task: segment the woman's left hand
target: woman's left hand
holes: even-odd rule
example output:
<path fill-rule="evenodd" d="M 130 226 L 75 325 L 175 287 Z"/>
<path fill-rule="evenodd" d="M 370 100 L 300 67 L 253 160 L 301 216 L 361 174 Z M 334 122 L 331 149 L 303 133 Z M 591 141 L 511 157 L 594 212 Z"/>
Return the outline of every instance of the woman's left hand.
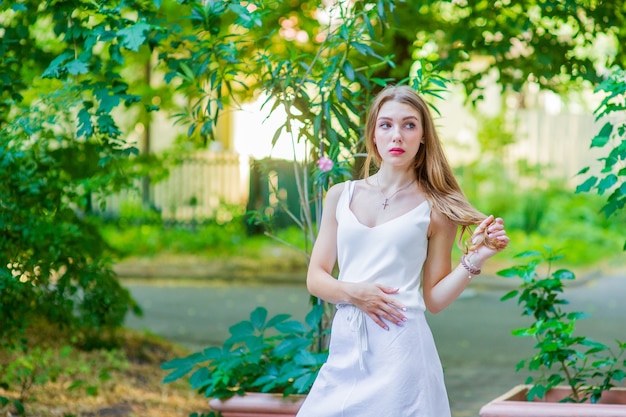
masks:
<path fill-rule="evenodd" d="M 504 226 L 504 222 L 502 218 L 496 218 L 492 215 L 490 215 L 476 228 L 471 238 L 472 244 L 470 251 L 474 251 L 482 263 L 492 256 L 504 249 L 509 244 L 510 240 L 506 233 Z M 487 246 L 486 242 L 487 238 L 490 242 Z"/>

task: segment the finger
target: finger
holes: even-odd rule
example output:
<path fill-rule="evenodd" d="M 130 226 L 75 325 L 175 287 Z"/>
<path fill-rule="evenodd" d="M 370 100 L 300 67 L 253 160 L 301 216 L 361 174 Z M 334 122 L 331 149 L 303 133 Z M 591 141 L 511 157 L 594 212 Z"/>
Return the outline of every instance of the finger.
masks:
<path fill-rule="evenodd" d="M 472 241 L 473 243 L 477 243 L 479 238 L 482 238 L 484 234 L 485 230 L 487 230 L 493 222 L 494 220 L 494 216 L 490 215 L 479 224 L 474 231 L 473 235 L 472 236 Z"/>
<path fill-rule="evenodd" d="M 378 315 L 380 316 L 379 317 L 383 318 L 389 322 L 394 323 L 398 325 L 403 325 L 403 323 L 407 320 L 405 316 L 400 313 L 396 310 L 392 308 L 392 309 L 381 310 L 381 311 Z"/>
<path fill-rule="evenodd" d="M 368 313 L 368 316 L 378 325 L 385 330 L 389 330 L 389 328 L 382 320 L 378 315 L 372 313 Z"/>
<path fill-rule="evenodd" d="M 496 230 L 489 233 L 489 235 L 490 238 L 495 238 L 501 236 L 506 235 L 506 231 L 504 230 Z"/>
<path fill-rule="evenodd" d="M 505 246 L 509 244 L 507 243 L 510 243 L 510 238 L 508 236 L 504 235 L 505 236 L 498 236 L 497 239 L 502 242 L 505 243 Z"/>
<path fill-rule="evenodd" d="M 494 221 L 494 217 L 493 215 L 489 215 L 488 217 L 483 220 L 479 226 L 479 228 L 481 228 L 483 230 L 490 225 Z"/>
<path fill-rule="evenodd" d="M 496 230 L 504 230 L 504 225 L 501 223 L 494 223 L 488 227 L 487 230 L 489 232 Z"/>
<path fill-rule="evenodd" d="M 395 287 L 391 287 L 380 285 L 377 286 L 377 287 L 386 294 L 394 294 L 398 292 L 399 290 L 399 288 Z"/>

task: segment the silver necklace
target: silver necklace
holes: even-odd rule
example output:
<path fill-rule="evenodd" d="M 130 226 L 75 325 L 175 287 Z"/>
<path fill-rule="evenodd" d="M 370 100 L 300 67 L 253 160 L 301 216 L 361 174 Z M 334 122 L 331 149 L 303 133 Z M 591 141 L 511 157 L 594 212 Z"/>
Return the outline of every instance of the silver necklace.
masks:
<path fill-rule="evenodd" d="M 379 181 L 379 177 L 377 174 L 376 178 L 378 187 L 382 195 L 385 199 L 383 203 L 382 202 L 383 210 L 387 209 L 386 208 L 389 204 L 389 200 L 393 198 L 396 194 L 412 185 L 416 180 L 417 179 L 414 179 L 409 183 L 406 185 L 401 187 L 395 191 L 392 195 L 388 197 L 383 193 L 382 188 Z"/>

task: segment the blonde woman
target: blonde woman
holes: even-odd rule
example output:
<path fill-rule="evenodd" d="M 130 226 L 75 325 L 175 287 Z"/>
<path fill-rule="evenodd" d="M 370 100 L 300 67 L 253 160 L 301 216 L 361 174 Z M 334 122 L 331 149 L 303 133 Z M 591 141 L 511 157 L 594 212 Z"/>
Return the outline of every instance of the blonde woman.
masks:
<path fill-rule="evenodd" d="M 307 287 L 311 294 L 337 306 L 332 326 L 328 358 L 299 412 L 298 417 L 447 417 L 450 412 L 441 364 L 424 312 L 440 312 L 458 297 L 488 259 L 506 247 L 509 242 L 502 219 L 483 215 L 468 202 L 454 177 L 444 154 L 427 105 L 415 91 L 406 86 L 387 87 L 375 98 L 368 113 L 365 136 L 368 152 L 364 178 L 335 185 L 327 193 L 319 234 L 313 249 L 307 277 Z M 451 253 L 459 230 L 459 244 L 471 231 L 470 226 L 476 226 L 461 259 L 451 262 Z M 339 270 L 338 280 L 331 275 L 337 262 Z M 370 176 L 372 161 L 378 169 Z"/>

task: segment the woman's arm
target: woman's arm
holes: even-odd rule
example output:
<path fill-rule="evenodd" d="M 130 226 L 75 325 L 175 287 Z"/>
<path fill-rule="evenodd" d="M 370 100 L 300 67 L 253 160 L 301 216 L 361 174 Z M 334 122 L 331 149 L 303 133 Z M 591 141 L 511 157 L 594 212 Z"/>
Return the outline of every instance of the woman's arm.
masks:
<path fill-rule="evenodd" d="M 339 198 L 346 183 L 341 183 L 331 187 L 326 194 L 319 232 L 312 250 L 307 275 L 307 289 L 311 294 L 328 302 L 335 303 L 348 302 L 348 296 L 345 292 L 340 284 L 332 275 L 333 270 L 337 259 L 337 230 L 336 211 Z"/>
<path fill-rule="evenodd" d="M 398 289 L 380 285 L 362 283 L 351 283 L 337 280 L 332 274 L 337 258 L 337 230 L 336 211 L 339 198 L 346 184 L 342 183 L 334 186 L 329 189 L 326 196 L 319 232 L 312 251 L 307 276 L 307 289 L 313 295 L 333 304 L 342 303 L 353 304 L 364 312 L 383 328 L 388 328 L 383 319 L 400 325 L 405 318 L 401 311 L 405 309 L 394 298 L 388 295 L 396 293 Z"/>
<path fill-rule="evenodd" d="M 437 313 L 443 310 L 459 296 L 470 282 L 469 273 L 459 262 L 452 270 L 451 254 L 458 227 L 437 210 L 433 210 L 431 217 L 431 226 L 428 247 L 428 253 L 424 267 L 423 282 L 423 293 L 426 307 L 430 312 Z M 506 235 L 502 219 L 489 216 L 475 229 L 472 240 L 477 236 L 481 236 L 487 228 L 491 237 L 508 243 L 509 239 Z M 475 251 L 470 252 L 467 256 L 472 265 L 481 268 L 485 261 L 499 251 L 480 245 Z"/>

